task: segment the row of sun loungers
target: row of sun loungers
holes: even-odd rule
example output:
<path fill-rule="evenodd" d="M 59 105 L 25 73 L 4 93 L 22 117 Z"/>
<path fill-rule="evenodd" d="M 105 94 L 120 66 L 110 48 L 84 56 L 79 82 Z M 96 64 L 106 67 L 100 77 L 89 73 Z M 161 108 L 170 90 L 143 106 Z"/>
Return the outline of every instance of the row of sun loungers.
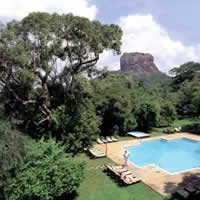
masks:
<path fill-rule="evenodd" d="M 178 198 L 176 199 L 192 200 L 196 200 L 200 199 L 200 191 L 197 187 L 193 186 L 188 186 L 183 188 L 182 188 L 176 191 L 173 195 L 173 197 Z"/>
<path fill-rule="evenodd" d="M 109 165 L 105 165 L 106 168 L 109 175 L 113 176 L 122 182 L 123 184 L 128 185 L 134 184 L 139 182 L 142 180 L 139 178 L 134 174 L 133 173 L 122 166 L 115 166 Z"/>
<path fill-rule="evenodd" d="M 93 147 L 89 149 L 90 154 L 94 157 L 97 158 L 105 157 L 107 155 L 105 153 L 101 151 L 94 147 Z"/>
<path fill-rule="evenodd" d="M 112 142 L 116 142 L 119 140 L 112 136 L 111 137 L 107 136 L 105 138 L 103 137 L 97 139 L 97 143 L 102 144 Z"/>
<path fill-rule="evenodd" d="M 176 133 L 181 132 L 182 128 L 181 127 L 177 127 L 177 128 L 172 129 L 174 130 L 170 129 L 163 130 L 163 132 L 168 134 L 172 134 L 178 132 Z"/>

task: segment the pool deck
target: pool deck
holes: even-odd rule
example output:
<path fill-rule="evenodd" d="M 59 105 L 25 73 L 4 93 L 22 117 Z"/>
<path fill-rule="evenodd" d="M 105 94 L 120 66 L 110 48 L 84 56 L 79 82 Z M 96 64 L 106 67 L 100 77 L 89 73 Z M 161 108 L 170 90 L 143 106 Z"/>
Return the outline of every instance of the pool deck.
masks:
<path fill-rule="evenodd" d="M 131 163 L 128 163 L 130 164 L 126 167 L 135 174 L 142 179 L 143 182 L 159 193 L 165 196 L 170 194 L 174 192 L 179 187 L 190 184 L 200 185 L 200 168 L 193 169 L 189 170 L 176 174 L 172 175 L 163 170 L 158 168 L 153 165 L 149 165 L 144 167 L 138 167 Z M 170 140 L 185 137 L 183 138 L 187 138 L 195 140 L 200 141 L 200 136 L 188 133 L 175 133 L 177 134 L 164 135 L 156 137 L 152 137 L 140 139 L 136 139 L 116 142 L 110 143 L 107 144 L 107 156 L 115 162 L 119 164 L 123 164 L 123 159 L 119 156 L 125 151 L 121 148 L 129 146 L 137 145 L 142 141 L 147 141 L 157 139 L 163 139 Z M 96 144 L 95 146 L 100 149 L 100 150 L 105 152 L 106 150 L 106 145 L 104 144 Z"/>

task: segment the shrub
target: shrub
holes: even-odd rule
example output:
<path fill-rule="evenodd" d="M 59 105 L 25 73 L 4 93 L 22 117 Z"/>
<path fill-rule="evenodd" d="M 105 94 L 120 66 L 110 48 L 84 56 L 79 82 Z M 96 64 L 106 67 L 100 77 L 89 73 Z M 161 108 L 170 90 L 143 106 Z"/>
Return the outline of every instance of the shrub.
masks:
<path fill-rule="evenodd" d="M 59 197 L 72 194 L 75 192 L 83 178 L 83 173 L 84 165 L 81 161 L 72 160 L 72 157 L 64 152 L 64 147 L 59 146 L 52 138 L 46 142 L 43 139 L 38 142 L 32 142 L 28 144 L 27 150 L 27 154 L 24 160 L 24 165 L 20 169 L 16 177 L 9 180 L 6 189 L 5 187 L 5 192 L 7 199 L 18 200 L 32 199 L 49 200 Z"/>

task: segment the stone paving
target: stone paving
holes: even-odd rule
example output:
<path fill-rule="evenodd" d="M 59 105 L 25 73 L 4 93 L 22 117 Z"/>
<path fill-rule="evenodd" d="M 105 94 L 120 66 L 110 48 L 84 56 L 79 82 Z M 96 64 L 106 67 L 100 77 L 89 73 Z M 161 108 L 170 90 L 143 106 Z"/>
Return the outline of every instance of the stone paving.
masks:
<path fill-rule="evenodd" d="M 200 168 L 194 169 L 189 170 L 184 172 L 172 175 L 163 170 L 158 168 L 153 165 L 149 165 L 144 167 L 138 167 L 131 163 L 127 167 L 127 168 L 141 178 L 144 183 L 148 185 L 153 189 L 163 195 L 167 195 L 173 193 L 178 187 L 190 184 L 200 185 Z M 183 137 L 200 141 L 200 136 L 187 133 L 177 133 L 175 134 L 165 135 L 156 137 L 152 137 L 141 139 L 136 139 L 124 141 L 109 143 L 107 145 L 107 156 L 111 159 L 118 164 L 123 164 L 123 161 L 120 155 L 124 152 L 123 147 L 131 146 L 139 144 L 140 141 L 146 141 L 156 139 L 160 139 L 160 138 L 169 140 Z M 106 152 L 106 145 L 104 144 L 96 144 L 95 147 L 104 152 Z"/>

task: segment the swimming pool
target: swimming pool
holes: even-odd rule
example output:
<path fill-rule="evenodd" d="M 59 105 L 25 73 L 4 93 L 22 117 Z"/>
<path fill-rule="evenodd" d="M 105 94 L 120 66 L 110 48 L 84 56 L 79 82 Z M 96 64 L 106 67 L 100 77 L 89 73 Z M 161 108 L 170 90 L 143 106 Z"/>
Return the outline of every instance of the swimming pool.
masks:
<path fill-rule="evenodd" d="M 185 138 L 179 138 L 181 139 L 168 140 L 170 141 L 163 139 L 159 139 L 148 141 L 141 142 L 139 145 L 135 146 L 125 147 L 131 154 L 129 158 L 129 162 L 133 162 L 136 166 L 143 167 L 147 165 L 154 164 L 159 167 L 171 174 L 177 173 L 194 168 L 199 168 L 200 166 L 200 142 L 193 140 Z"/>

